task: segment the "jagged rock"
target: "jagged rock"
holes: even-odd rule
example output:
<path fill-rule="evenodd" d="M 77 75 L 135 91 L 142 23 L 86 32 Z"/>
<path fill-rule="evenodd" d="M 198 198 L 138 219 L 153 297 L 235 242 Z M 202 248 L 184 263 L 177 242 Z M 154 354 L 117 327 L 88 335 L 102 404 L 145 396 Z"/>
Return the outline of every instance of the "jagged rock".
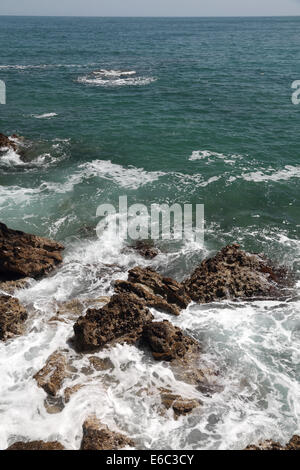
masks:
<path fill-rule="evenodd" d="M 23 278 L 25 279 L 21 279 L 14 281 L 12 281 L 0 282 L 0 290 L 4 291 L 4 292 L 9 294 L 12 295 L 14 294 L 16 290 L 20 289 L 25 288 L 29 285 L 31 279 L 29 278 Z"/>
<path fill-rule="evenodd" d="M 15 142 L 5 135 L 1 133 L 0 134 L 0 150 L 5 148 L 6 149 L 10 149 L 10 148 L 14 150 L 15 151 L 17 150 L 17 146 Z"/>
<path fill-rule="evenodd" d="M 0 222 L 0 280 L 4 281 L 15 280 L 27 277 L 31 277 L 35 278 L 39 277 L 53 269 L 56 265 L 62 262 L 62 257 L 60 252 L 64 249 L 63 245 L 59 243 L 46 238 L 41 237 L 10 229 L 4 224 Z"/>
<path fill-rule="evenodd" d="M 195 302 L 204 303 L 223 300 L 224 299 L 253 299 L 267 297 L 277 297 L 283 295 L 283 289 L 292 286 L 292 279 L 285 268 L 276 268 L 271 265 L 270 261 L 260 255 L 247 253 L 241 250 L 238 244 L 225 247 L 212 258 L 204 260 L 194 272 L 191 277 L 184 282 L 184 286 L 188 294 Z"/>
<path fill-rule="evenodd" d="M 68 403 L 70 400 L 72 395 L 73 395 L 78 392 L 78 391 L 84 387 L 84 385 L 82 384 L 78 384 L 70 387 L 67 387 L 64 391 L 64 397 L 65 403 Z"/>
<path fill-rule="evenodd" d="M 155 308 L 162 311 L 175 315 L 180 315 L 180 308 L 175 304 L 169 304 L 164 298 L 159 295 L 155 295 L 151 289 L 143 284 L 135 283 L 127 281 L 118 280 L 114 282 L 115 291 L 119 293 L 126 292 L 133 293 L 143 300 L 146 306 Z"/>
<path fill-rule="evenodd" d="M 34 378 L 37 382 L 39 387 L 44 388 L 45 392 L 52 396 L 55 396 L 60 388 L 65 378 L 68 376 L 67 363 L 65 355 L 61 351 L 57 351 L 52 354 L 48 358 L 44 367 L 38 372 L 34 376 Z"/>
<path fill-rule="evenodd" d="M 61 321 L 69 319 L 73 320 L 77 319 L 80 315 L 82 315 L 85 309 L 89 307 L 96 306 L 100 305 L 100 306 L 104 305 L 109 302 L 110 298 L 111 297 L 103 296 L 98 298 L 92 299 L 73 299 L 69 301 L 63 302 L 58 303 L 57 308 L 58 309 L 55 316 L 50 319 L 50 321 Z"/>
<path fill-rule="evenodd" d="M 132 292 L 143 300 L 147 306 L 162 310 L 175 315 L 179 315 L 181 309 L 185 309 L 187 307 L 191 300 L 184 290 L 182 285 L 173 279 L 164 277 L 151 268 L 146 268 L 136 267 L 128 272 L 128 281 L 115 281 L 115 288 L 117 292 Z"/>
<path fill-rule="evenodd" d="M 126 436 L 120 433 L 117 433 L 109 430 L 107 426 L 102 424 L 95 416 L 90 416 L 83 424 L 83 436 L 81 444 L 81 450 L 116 450 L 121 449 L 127 446 L 134 447 L 134 442 Z"/>
<path fill-rule="evenodd" d="M 124 294 L 113 295 L 109 303 L 100 309 L 89 309 L 84 317 L 80 316 L 74 326 L 75 339 L 75 345 L 78 351 L 89 351 L 98 350 L 109 344 L 114 344 L 118 342 L 133 344 L 141 337 L 144 325 L 152 320 L 152 315 L 141 300 L 133 294 Z"/>
<path fill-rule="evenodd" d="M 182 415 L 188 414 L 196 408 L 200 406 L 201 403 L 200 400 L 183 398 L 182 396 L 175 394 L 170 391 L 165 389 L 160 389 L 161 395 L 162 404 L 168 409 L 172 408 L 174 412 L 175 419 Z"/>
<path fill-rule="evenodd" d="M 300 436 L 296 435 L 294 435 L 288 443 L 284 446 L 277 442 L 271 440 L 267 440 L 263 442 L 260 442 L 257 446 L 255 445 L 251 445 L 247 446 L 245 450 L 253 450 L 257 451 L 264 450 L 272 451 L 276 450 L 277 451 L 296 450 L 300 450 Z"/>
<path fill-rule="evenodd" d="M 153 357 L 157 360 L 171 361 L 185 358 L 188 356 L 193 356 L 200 351 L 200 347 L 197 341 L 183 333 L 181 329 L 171 324 L 168 320 L 160 322 L 153 322 L 145 325 L 143 333 L 143 339 L 151 348 Z"/>
<path fill-rule="evenodd" d="M 24 331 L 24 323 L 28 317 L 27 311 L 20 303 L 17 299 L 8 295 L 0 295 L 0 340 L 5 341 L 13 337 L 14 336 L 22 334 Z"/>
<path fill-rule="evenodd" d="M 134 249 L 142 256 L 146 259 L 150 260 L 155 258 L 158 255 L 159 251 L 154 245 L 152 241 L 150 240 L 137 240 L 135 244 L 131 247 Z"/>
<path fill-rule="evenodd" d="M 94 368 L 94 369 L 98 371 L 102 371 L 106 370 L 113 369 L 113 364 L 109 358 L 108 357 L 104 358 L 103 359 L 95 356 L 92 356 L 88 358 L 90 363 Z"/>
<path fill-rule="evenodd" d="M 52 442 L 36 441 L 33 441 L 29 442 L 17 442 L 8 447 L 6 450 L 15 450 L 19 451 L 28 450 L 48 450 L 52 451 L 61 450 L 65 450 L 65 447 L 60 443 L 56 441 Z"/>

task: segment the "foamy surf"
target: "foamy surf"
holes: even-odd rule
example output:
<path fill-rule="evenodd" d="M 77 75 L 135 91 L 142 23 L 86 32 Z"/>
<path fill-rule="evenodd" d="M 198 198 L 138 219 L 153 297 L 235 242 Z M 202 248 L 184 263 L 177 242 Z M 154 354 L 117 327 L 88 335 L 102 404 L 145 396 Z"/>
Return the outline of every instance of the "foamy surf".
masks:
<path fill-rule="evenodd" d="M 37 119 L 49 119 L 58 115 L 57 113 L 53 112 L 49 113 L 46 113 L 38 115 L 39 114 L 34 114 L 31 116 Z"/>
<path fill-rule="evenodd" d="M 78 77 L 77 81 L 81 83 L 98 86 L 110 87 L 119 86 L 142 86 L 150 84 L 158 80 L 154 77 L 137 76 L 137 72 L 133 70 L 110 70 L 102 69 L 94 71 L 87 75 Z"/>

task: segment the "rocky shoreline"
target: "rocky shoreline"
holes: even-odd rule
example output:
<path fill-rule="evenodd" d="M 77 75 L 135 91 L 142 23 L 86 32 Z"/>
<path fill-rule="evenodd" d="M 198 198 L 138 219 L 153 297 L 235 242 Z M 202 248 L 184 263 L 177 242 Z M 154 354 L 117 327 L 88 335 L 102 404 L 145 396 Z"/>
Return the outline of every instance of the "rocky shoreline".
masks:
<path fill-rule="evenodd" d="M 190 276 L 181 283 L 162 275 L 151 268 L 137 266 L 128 271 L 128 280 L 116 280 L 113 285 L 115 293 L 111 298 L 92 299 L 84 304 L 78 299 L 61 305 L 56 317 L 51 320 L 56 321 L 68 311 L 74 324 L 74 334 L 71 345 L 76 354 L 92 354 L 120 343 L 126 343 L 151 352 L 154 361 L 167 361 L 174 372 L 183 381 L 212 395 L 216 390 L 214 381 L 218 371 L 201 368 L 201 344 L 172 323 L 172 317 L 182 315 L 190 303 L 207 303 L 228 300 L 286 299 L 290 294 L 294 284 L 293 276 L 286 268 L 274 266 L 272 262 L 262 255 L 245 253 L 236 243 L 225 247 L 214 256 L 203 261 Z M 7 341 L 26 332 L 26 324 L 29 314 L 19 300 L 13 296 L 15 290 L 26 286 L 30 279 L 38 279 L 56 269 L 62 262 L 63 245 L 55 241 L 11 229 L 0 222 L 0 341 Z M 71 375 L 71 368 L 66 350 L 57 350 L 48 358 L 43 368 L 34 375 L 37 385 L 46 392 L 48 403 L 62 393 L 64 404 L 81 388 L 80 383 L 63 389 L 65 379 Z M 102 450 L 135 447 L 134 442 L 128 437 L 109 429 L 94 416 L 90 414 L 83 423 L 82 450 Z M 185 397 L 166 389 L 160 389 L 161 405 L 166 410 L 172 409 L 174 419 L 192 412 L 203 404 L 192 397 Z M 57 442 L 34 441 L 30 442 L 15 442 L 7 450 L 31 449 L 46 450 L 64 450 L 63 446 Z M 247 447 L 247 450 L 300 450 L 300 438 L 295 435 L 286 447 L 271 441 Z M 153 259 L 157 254 L 155 247 L 143 245 L 142 241 L 134 248 L 147 259 Z M 91 366 L 100 370 L 111 367 L 109 362 L 89 355 Z M 155 321 L 150 307 L 169 315 L 171 320 Z"/>

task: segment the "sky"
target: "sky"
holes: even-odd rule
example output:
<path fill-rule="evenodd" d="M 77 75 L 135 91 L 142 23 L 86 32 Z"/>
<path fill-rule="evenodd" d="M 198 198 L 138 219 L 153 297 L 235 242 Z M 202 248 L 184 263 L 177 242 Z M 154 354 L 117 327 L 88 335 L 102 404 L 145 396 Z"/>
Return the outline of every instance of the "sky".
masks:
<path fill-rule="evenodd" d="M 300 0 L 45 0 L 1 0 L 0 7 L 0 15 L 10 15 L 73 16 L 266 16 L 289 15 L 300 15 Z"/>

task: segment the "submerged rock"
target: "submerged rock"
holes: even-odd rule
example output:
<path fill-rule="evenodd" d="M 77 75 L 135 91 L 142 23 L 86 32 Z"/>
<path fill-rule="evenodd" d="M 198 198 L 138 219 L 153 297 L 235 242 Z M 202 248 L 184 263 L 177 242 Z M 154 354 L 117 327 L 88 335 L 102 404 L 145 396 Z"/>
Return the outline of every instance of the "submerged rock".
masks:
<path fill-rule="evenodd" d="M 133 294 L 123 294 L 113 295 L 108 304 L 99 309 L 94 308 L 88 310 L 85 316 L 81 316 L 74 325 L 75 343 L 77 350 L 82 351 L 89 351 L 98 350 L 107 345 L 111 345 L 120 342 L 126 342 L 130 344 L 136 343 L 141 336 L 145 325 L 152 320 L 152 315 L 141 300 Z"/>
<path fill-rule="evenodd" d="M 165 389 L 161 389 L 161 398 L 163 406 L 168 409 L 173 408 L 175 420 L 180 416 L 188 414 L 194 410 L 195 408 L 199 407 L 201 403 L 200 400 L 184 398 L 180 395 L 175 394 L 170 391 Z"/>
<path fill-rule="evenodd" d="M 129 247 L 137 251 L 140 255 L 146 259 L 150 260 L 155 258 L 159 253 L 159 250 L 155 247 L 153 242 L 150 240 L 137 240 L 133 246 Z"/>
<path fill-rule="evenodd" d="M 0 295 L 0 340 L 5 341 L 17 335 L 20 335 L 24 333 L 24 322 L 27 320 L 28 316 L 26 309 L 23 307 L 17 299 L 8 295 Z"/>
<path fill-rule="evenodd" d="M 65 447 L 60 443 L 56 441 L 51 442 L 37 441 L 32 441 L 30 442 L 17 442 L 8 447 L 6 450 L 59 450 L 65 450 Z"/>
<path fill-rule="evenodd" d="M 126 436 L 120 433 L 114 432 L 109 430 L 107 426 L 102 424 L 95 416 L 90 416 L 83 424 L 83 436 L 80 450 L 116 450 L 121 449 L 127 446 L 134 447 L 134 442 Z"/>
<path fill-rule="evenodd" d="M 168 321 L 167 320 L 160 322 L 153 322 L 146 325 L 143 332 L 143 339 L 149 346 L 152 352 L 153 357 L 157 360 L 171 361 L 185 358 L 188 356 L 193 356 L 200 351 L 200 347 L 197 341 L 183 333 L 181 329 L 173 325 Z"/>
<path fill-rule="evenodd" d="M 145 305 L 176 315 L 180 315 L 180 310 L 187 307 L 191 300 L 184 290 L 183 286 L 173 279 L 164 277 L 151 268 L 147 267 L 147 268 L 136 267 L 128 272 L 128 281 L 115 281 L 115 288 L 117 292 L 132 292 L 145 302 Z"/>
<path fill-rule="evenodd" d="M 44 367 L 38 372 L 34 376 L 34 378 L 37 382 L 38 386 L 44 389 L 46 393 L 52 396 L 55 396 L 61 387 L 64 380 L 68 375 L 66 356 L 61 351 L 57 351 L 52 354 L 48 358 Z"/>
<path fill-rule="evenodd" d="M 235 244 L 230 246 L 225 247 L 212 258 L 204 260 L 194 272 L 190 278 L 185 281 L 184 286 L 188 294 L 194 302 L 205 303 L 227 299 L 238 299 L 245 300 L 269 297 L 280 297 L 284 295 L 284 289 L 292 286 L 292 281 L 291 277 L 285 268 L 275 268 L 270 261 L 260 255 L 247 253 L 240 249 L 239 245 Z"/>
<path fill-rule="evenodd" d="M 245 450 L 253 450 L 257 451 L 264 450 L 273 451 L 300 450 L 300 436 L 296 435 L 294 435 L 291 439 L 285 446 L 280 444 L 280 443 L 270 440 L 268 440 L 261 442 L 257 445 L 251 445 L 247 446 Z"/>
<path fill-rule="evenodd" d="M 52 270 L 57 265 L 62 262 L 62 257 L 60 252 L 64 249 L 63 245 L 59 243 L 49 239 L 25 233 L 24 232 L 10 229 L 4 224 L 0 222 L 0 280 L 4 281 L 15 280 L 27 277 L 37 278 Z"/>

